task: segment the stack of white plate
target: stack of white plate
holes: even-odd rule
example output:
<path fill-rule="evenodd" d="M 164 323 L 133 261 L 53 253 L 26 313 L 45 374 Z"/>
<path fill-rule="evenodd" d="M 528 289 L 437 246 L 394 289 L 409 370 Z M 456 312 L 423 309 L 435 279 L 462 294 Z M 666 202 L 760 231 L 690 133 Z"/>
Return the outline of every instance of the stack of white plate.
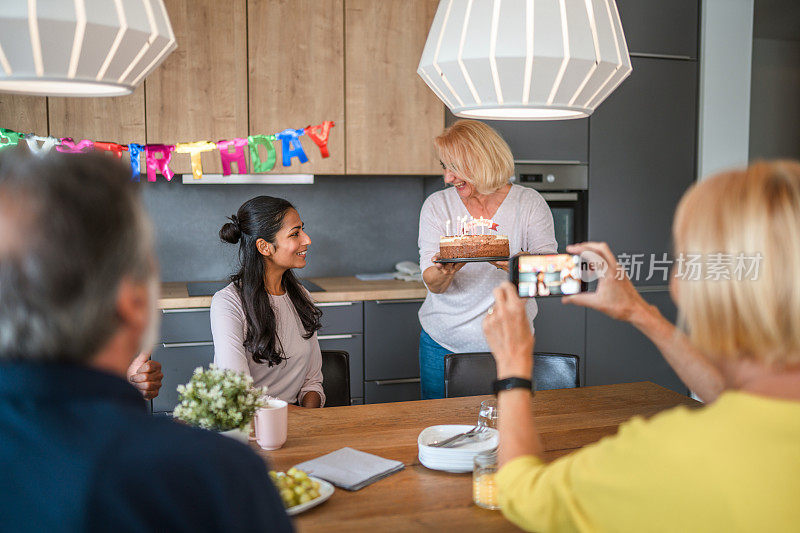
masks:
<path fill-rule="evenodd" d="M 450 448 L 433 447 L 429 444 L 442 441 L 457 434 L 469 431 L 474 426 L 466 425 L 438 425 L 426 428 L 419 435 L 418 440 L 419 458 L 421 463 L 429 469 L 455 473 L 472 472 L 474 459 L 477 454 L 495 448 L 498 443 L 497 429 L 487 428 L 480 434 Z"/>

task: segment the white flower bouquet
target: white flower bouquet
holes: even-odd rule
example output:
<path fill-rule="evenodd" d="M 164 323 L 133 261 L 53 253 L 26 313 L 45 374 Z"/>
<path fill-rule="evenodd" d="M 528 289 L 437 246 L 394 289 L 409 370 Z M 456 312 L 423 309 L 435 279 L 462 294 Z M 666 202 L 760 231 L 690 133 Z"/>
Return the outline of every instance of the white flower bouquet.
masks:
<path fill-rule="evenodd" d="M 212 363 L 208 369 L 196 368 L 189 383 L 176 387 L 181 401 L 173 410 L 173 417 L 196 426 L 221 432 L 235 429 L 246 430 L 257 409 L 265 405 L 266 387 L 258 388 L 253 387 L 253 381 L 250 376 L 228 369 L 221 369 Z"/>

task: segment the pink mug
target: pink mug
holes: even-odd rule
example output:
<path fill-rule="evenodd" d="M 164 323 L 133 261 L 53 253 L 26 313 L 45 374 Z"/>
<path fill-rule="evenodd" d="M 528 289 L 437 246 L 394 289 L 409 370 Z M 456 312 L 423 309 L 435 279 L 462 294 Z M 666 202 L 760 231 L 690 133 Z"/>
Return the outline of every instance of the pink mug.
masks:
<path fill-rule="evenodd" d="M 275 450 L 280 448 L 287 440 L 288 415 L 288 405 L 285 401 L 275 398 L 269 398 L 265 407 L 259 408 L 256 412 L 254 418 L 255 434 L 255 438 L 250 440 L 256 440 L 261 448 L 268 450 Z"/>

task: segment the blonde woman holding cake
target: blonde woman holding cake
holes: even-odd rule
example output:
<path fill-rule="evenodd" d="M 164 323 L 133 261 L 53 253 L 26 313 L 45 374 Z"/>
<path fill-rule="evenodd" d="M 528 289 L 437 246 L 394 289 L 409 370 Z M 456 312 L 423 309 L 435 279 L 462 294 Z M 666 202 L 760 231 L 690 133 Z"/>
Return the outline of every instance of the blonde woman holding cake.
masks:
<path fill-rule="evenodd" d="M 444 356 L 449 353 L 488 352 L 488 346 L 481 330 L 481 321 L 493 302 L 492 290 L 507 278 L 507 262 L 438 263 L 441 237 L 459 234 L 463 229 L 463 220 L 480 219 L 492 221 L 493 227 L 482 226 L 472 232 L 507 236 L 510 255 L 523 251 L 533 253 L 556 253 L 557 248 L 551 212 L 544 199 L 535 190 L 511 184 L 510 179 L 514 173 L 513 155 L 505 141 L 489 125 L 473 120 L 459 120 L 442 132 L 434 141 L 444 173 L 444 183 L 451 186 L 428 196 L 421 210 L 418 242 L 423 280 L 429 291 L 419 313 L 422 328 L 419 353 L 422 399 L 444 398 Z M 526 305 L 528 320 L 531 325 L 537 312 L 536 300 L 529 299 Z"/>

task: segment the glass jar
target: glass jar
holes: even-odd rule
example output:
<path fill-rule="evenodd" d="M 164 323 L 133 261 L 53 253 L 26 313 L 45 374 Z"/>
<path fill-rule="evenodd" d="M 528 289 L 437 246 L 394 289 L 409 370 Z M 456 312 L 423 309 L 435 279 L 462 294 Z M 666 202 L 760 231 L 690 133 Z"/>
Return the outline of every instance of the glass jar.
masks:
<path fill-rule="evenodd" d="M 495 478 L 498 468 L 497 449 L 477 454 L 474 459 L 473 480 L 473 500 L 476 505 L 485 509 L 495 510 L 499 509 L 498 494 Z"/>

